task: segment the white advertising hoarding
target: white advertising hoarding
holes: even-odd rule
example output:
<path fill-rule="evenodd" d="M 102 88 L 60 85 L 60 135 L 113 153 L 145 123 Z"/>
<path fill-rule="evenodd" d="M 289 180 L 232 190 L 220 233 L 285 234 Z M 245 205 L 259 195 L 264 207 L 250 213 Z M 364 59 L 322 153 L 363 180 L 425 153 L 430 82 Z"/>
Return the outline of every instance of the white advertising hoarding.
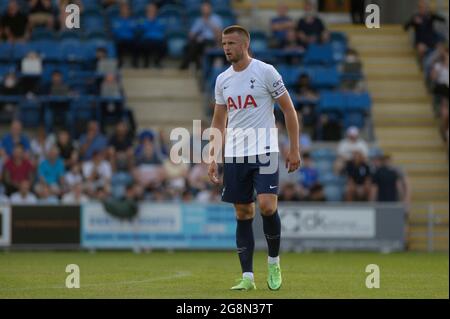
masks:
<path fill-rule="evenodd" d="M 6 246 L 10 245 L 10 206 L 6 205 L 1 205 L 0 203 L 0 246 Z"/>
<path fill-rule="evenodd" d="M 318 208 L 284 207 L 279 209 L 282 225 L 282 236 L 285 238 L 362 238 L 374 238 L 376 233 L 376 228 L 375 209 L 370 207 L 350 208 L 316 207 Z"/>

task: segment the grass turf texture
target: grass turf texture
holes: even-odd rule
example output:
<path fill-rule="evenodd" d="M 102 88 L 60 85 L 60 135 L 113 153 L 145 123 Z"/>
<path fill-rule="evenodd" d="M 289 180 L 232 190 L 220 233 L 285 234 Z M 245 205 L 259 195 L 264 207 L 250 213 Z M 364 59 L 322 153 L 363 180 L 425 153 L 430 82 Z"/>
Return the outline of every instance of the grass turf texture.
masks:
<path fill-rule="evenodd" d="M 314 298 L 449 298 L 448 254 L 406 253 L 381 254 L 375 253 L 287 253 L 282 255 L 283 287 L 278 291 L 269 291 L 265 281 L 267 273 L 266 255 L 262 252 L 255 253 L 254 265 L 257 290 L 248 292 L 228 290 L 240 276 L 240 270 L 237 254 L 231 252 L 156 252 L 136 254 L 129 252 L 0 252 L 0 298 L 181 298 L 291 298 L 295 299 Z M 80 268 L 80 289 L 65 289 L 66 271 L 67 264 L 77 264 Z M 380 268 L 380 289 L 368 289 L 365 285 L 366 275 L 365 269 L 368 264 L 377 264 Z"/>

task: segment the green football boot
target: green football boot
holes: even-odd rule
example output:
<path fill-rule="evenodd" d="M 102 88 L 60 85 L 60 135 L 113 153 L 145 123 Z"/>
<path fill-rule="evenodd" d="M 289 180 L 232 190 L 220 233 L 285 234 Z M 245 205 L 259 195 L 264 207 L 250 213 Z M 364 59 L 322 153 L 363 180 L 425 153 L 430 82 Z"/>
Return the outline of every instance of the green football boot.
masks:
<path fill-rule="evenodd" d="M 231 288 L 231 290 L 241 290 L 245 291 L 256 290 L 256 287 L 255 282 L 248 278 L 241 278 L 243 279 L 238 279 L 239 283 Z"/>
<path fill-rule="evenodd" d="M 267 283 L 270 290 L 279 290 L 282 284 L 282 282 L 281 269 L 279 264 L 269 264 L 268 267 L 268 274 Z"/>

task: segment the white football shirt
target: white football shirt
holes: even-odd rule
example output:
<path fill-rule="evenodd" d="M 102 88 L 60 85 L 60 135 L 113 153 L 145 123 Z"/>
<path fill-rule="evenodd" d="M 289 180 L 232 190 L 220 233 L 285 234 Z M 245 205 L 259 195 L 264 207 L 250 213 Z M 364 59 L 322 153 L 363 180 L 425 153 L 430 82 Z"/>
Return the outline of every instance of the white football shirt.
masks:
<path fill-rule="evenodd" d="M 225 152 L 225 157 L 237 157 L 258 155 L 270 152 L 278 152 L 278 136 L 275 123 L 275 117 L 273 112 L 275 100 L 284 94 L 286 90 L 281 76 L 273 66 L 253 58 L 245 70 L 237 72 L 231 66 L 217 77 L 215 88 L 215 104 L 227 106 L 228 122 L 226 131 Z"/>

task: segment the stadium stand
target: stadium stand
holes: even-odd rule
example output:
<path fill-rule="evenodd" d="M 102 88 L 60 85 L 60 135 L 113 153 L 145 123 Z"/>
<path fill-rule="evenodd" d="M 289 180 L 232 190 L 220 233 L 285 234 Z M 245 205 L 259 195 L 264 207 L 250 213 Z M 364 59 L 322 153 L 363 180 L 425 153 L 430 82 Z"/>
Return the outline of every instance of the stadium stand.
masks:
<path fill-rule="evenodd" d="M 103 7 L 100 1 L 82 1 L 82 27 L 80 31 L 67 30 L 57 24 L 52 28 L 34 27 L 25 43 L 11 42 L 3 38 L 0 47 L 0 97 L 2 137 L 0 160 L 2 167 L 12 154 L 12 150 L 6 151 L 8 139 L 29 136 L 41 150 L 41 155 L 49 153 L 51 144 L 56 144 L 65 164 L 65 173 L 58 189 L 49 189 L 50 193 L 67 202 L 75 192 L 80 200 L 80 182 L 83 195 L 101 200 L 108 196 L 122 198 L 131 184 L 135 199 L 182 201 L 220 201 L 220 190 L 204 179 L 205 173 L 204 164 L 174 165 L 168 159 L 170 143 L 167 132 L 174 127 L 192 127 L 192 119 L 203 119 L 203 126 L 208 125 L 212 110 L 215 79 L 226 67 L 222 50 L 216 46 L 206 51 L 202 58 L 201 70 L 195 74 L 175 69 L 186 53 L 185 49 L 191 25 L 200 14 L 201 0 L 158 1 L 157 19 L 164 29 L 164 39 L 167 43 L 167 57 L 163 59 L 161 69 L 143 68 L 129 57 L 131 51 L 122 52 L 120 41 L 126 38 L 126 45 L 135 45 L 141 41 L 149 0 L 130 0 L 129 35 L 115 32 L 124 25 L 119 4 Z M 413 205 L 427 202 L 448 203 L 448 163 L 444 148 L 434 129 L 436 122 L 429 110 L 424 107 L 429 101 L 407 34 L 397 25 L 386 26 L 375 34 L 360 26 L 330 25 L 323 41 L 274 48 L 269 30 L 257 28 L 251 30 L 253 56 L 273 64 L 282 75 L 304 125 L 302 143 L 306 165 L 296 176 L 287 176 L 280 166 L 281 189 L 280 200 L 301 201 L 341 201 L 354 199 L 349 194 L 350 175 L 340 161 L 338 141 L 348 141 L 357 150 L 362 142 L 369 146 L 363 162 L 373 174 L 380 165 L 378 161 L 383 152 L 389 153 L 404 172 L 398 178 L 410 177 L 413 188 Z M 211 1 L 214 11 L 226 26 L 239 21 L 238 9 L 252 8 L 249 2 Z M 280 130 L 280 144 L 284 158 L 287 138 L 280 110 L 274 111 Z M 44 201 L 47 191 L 38 186 L 41 182 L 33 176 L 25 179 L 32 183 L 31 191 Z M 42 159 L 31 149 L 25 150 L 35 172 Z M 20 189 L 22 180 L 12 182 L 2 179 L 2 186 L 10 183 L 7 196 Z M 298 1 L 285 1 L 290 9 L 303 9 Z M 6 12 L 9 1 L 0 0 L 0 11 L 2 15 Z M 46 129 L 39 140 L 33 135 L 42 125 Z M 259 7 L 275 9 L 272 1 L 263 1 Z M 53 1 L 55 22 L 62 9 Z M 424 243 L 411 238 L 413 248 L 421 249 Z M 19 1 L 22 12 L 28 14 L 26 2 Z M 348 134 L 357 130 L 358 134 L 354 140 Z M 372 200 L 369 193 L 358 200 Z M 91 154 L 89 158 L 82 159 L 88 148 Z M 437 80 L 439 76 L 428 75 L 427 79 Z M 447 110 L 447 141 L 448 137 L 448 114 Z M 416 139 L 405 142 L 411 136 Z"/>

